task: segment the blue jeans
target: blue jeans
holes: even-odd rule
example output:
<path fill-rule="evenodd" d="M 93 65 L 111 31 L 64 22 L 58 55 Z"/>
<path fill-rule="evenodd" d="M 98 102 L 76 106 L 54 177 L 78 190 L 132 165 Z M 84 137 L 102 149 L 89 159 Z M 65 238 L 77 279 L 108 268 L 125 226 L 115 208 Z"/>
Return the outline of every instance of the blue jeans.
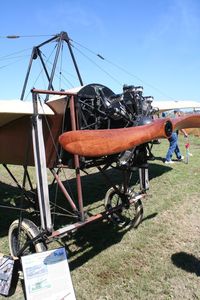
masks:
<path fill-rule="evenodd" d="M 169 147 L 168 151 L 166 155 L 166 161 L 170 161 L 172 157 L 173 153 L 175 153 L 175 154 L 177 158 L 177 159 L 181 159 L 181 154 L 178 144 L 178 136 L 176 132 L 173 132 L 171 136 L 168 140 L 170 144 Z"/>

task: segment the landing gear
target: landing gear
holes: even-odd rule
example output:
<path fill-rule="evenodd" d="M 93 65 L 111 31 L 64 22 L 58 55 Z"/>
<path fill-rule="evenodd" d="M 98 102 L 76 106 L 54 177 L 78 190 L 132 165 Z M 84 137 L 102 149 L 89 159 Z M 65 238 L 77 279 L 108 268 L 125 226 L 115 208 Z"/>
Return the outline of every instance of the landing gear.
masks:
<path fill-rule="evenodd" d="M 141 200 L 142 196 L 135 193 L 129 189 L 128 189 L 126 193 L 123 192 L 123 188 L 119 188 L 119 191 L 115 190 L 112 186 L 107 192 L 105 198 L 105 202 L 104 202 L 106 210 L 108 214 L 108 219 L 114 223 L 116 223 L 120 225 L 121 226 L 128 226 L 136 228 L 142 220 L 143 216 L 143 205 Z"/>
<path fill-rule="evenodd" d="M 27 219 L 24 219 L 20 222 L 19 220 L 15 220 L 10 226 L 8 234 L 10 252 L 12 256 L 18 257 L 19 256 L 26 255 L 38 252 L 42 252 L 46 250 L 46 246 L 45 245 L 41 240 L 39 242 L 36 237 L 40 235 L 40 232 L 35 224 L 31 221 Z"/>

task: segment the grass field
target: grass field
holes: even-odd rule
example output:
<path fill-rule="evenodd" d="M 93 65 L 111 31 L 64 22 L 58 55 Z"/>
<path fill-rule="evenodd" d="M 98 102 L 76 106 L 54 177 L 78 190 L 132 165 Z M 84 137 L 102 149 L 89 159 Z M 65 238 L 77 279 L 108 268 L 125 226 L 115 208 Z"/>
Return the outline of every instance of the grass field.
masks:
<path fill-rule="evenodd" d="M 83 228 L 67 241 L 67 248 L 72 279 L 77 299 L 82 300 L 92 299 L 96 300 L 147 299 L 200 299 L 199 279 L 200 273 L 200 242 L 199 238 L 200 232 L 200 138 L 190 136 L 190 152 L 194 155 L 189 158 L 189 163 L 177 162 L 172 165 L 166 165 L 162 162 L 168 147 L 168 140 L 162 140 L 161 144 L 153 146 L 153 152 L 156 159 L 150 162 L 149 170 L 150 176 L 150 189 L 147 197 L 144 201 L 144 219 L 137 229 L 126 230 L 118 228 L 105 221 L 99 221 Z M 98 174 L 84 177 L 84 183 L 87 188 L 84 193 L 84 199 L 90 203 L 89 207 L 101 205 L 108 187 Z M 1 252 L 8 254 L 7 234 L 10 222 L 18 217 L 16 211 L 11 212 L 2 208 L 0 218 L 0 242 Z M 1 168 L 0 198 L 3 204 L 16 203 L 18 195 L 15 187 L 11 185 L 11 180 Z M 19 280 L 15 293 L 8 299 L 24 299 L 21 282 Z M 182 154 L 185 155 L 184 138 L 180 136 L 179 141 Z M 109 176 L 118 176 L 114 172 Z"/>

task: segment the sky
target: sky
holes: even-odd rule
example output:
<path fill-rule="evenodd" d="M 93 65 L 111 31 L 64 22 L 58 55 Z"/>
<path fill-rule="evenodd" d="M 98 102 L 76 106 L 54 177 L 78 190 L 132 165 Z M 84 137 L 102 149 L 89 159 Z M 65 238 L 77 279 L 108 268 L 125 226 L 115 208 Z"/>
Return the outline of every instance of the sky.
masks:
<path fill-rule="evenodd" d="M 15 99 L 20 98 L 23 85 L 33 47 L 63 31 L 68 33 L 72 47 L 84 84 L 100 83 L 108 87 L 116 93 L 122 93 L 123 84 L 144 86 L 144 96 L 152 96 L 157 100 L 189 100 L 200 101 L 199 81 L 200 77 L 200 0 L 81 0 L 37 0 L 33 1 L 27 0 L 0 1 L 1 16 L 0 21 L 0 99 Z M 57 89 L 66 89 L 79 85 L 66 45 L 64 45 L 59 59 L 55 85 Z M 26 94 L 27 99 L 31 98 L 29 90 L 33 87 L 46 89 L 46 80 L 39 60 L 37 58 L 33 63 L 27 87 Z M 42 48 L 42 53 L 48 64 L 49 69 L 52 66 L 56 43 L 52 42 L 46 47 Z M 10 35 L 17 35 L 21 38 L 11 39 L 5 38 Z M 104 60 L 100 59 L 96 54 L 101 54 Z"/>

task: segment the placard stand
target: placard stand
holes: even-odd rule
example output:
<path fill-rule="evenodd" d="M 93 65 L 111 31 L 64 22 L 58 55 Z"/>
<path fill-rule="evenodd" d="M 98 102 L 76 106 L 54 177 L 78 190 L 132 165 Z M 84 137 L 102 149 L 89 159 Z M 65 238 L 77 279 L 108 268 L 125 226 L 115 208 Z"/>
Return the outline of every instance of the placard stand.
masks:
<path fill-rule="evenodd" d="M 40 299 L 45 300 L 76 300 L 75 295 L 67 259 L 66 254 L 65 247 L 25 256 L 21 257 L 25 284 L 26 298 L 28 300 L 36 300 Z"/>
<path fill-rule="evenodd" d="M 8 296 L 10 292 L 11 285 L 13 277 L 15 261 L 11 258 L 13 257 L 5 256 L 2 254 L 0 254 L 0 295 Z M 14 275 L 16 275 L 15 273 Z"/>

